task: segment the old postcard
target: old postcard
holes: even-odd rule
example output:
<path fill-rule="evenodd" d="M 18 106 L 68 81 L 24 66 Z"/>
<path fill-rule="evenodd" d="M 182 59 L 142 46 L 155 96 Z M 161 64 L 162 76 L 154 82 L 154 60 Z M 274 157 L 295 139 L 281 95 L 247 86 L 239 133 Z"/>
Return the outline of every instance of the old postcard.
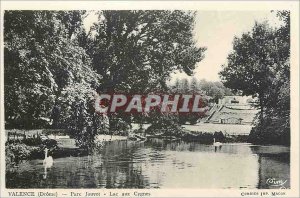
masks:
<path fill-rule="evenodd" d="M 1 162 L 0 197 L 90 197 L 95 198 L 174 197 L 299 197 L 299 1 L 293 1 L 94 1 L 1 1 Z"/>

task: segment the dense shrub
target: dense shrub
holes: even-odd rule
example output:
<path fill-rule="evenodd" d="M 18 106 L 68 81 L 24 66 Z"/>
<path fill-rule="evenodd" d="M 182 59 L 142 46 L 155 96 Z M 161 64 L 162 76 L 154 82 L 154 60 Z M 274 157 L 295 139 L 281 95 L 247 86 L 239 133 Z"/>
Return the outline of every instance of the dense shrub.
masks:
<path fill-rule="evenodd" d="M 44 150 L 46 147 L 50 149 L 50 153 L 57 149 L 57 141 L 48 139 L 43 141 L 39 138 L 28 138 L 28 139 L 12 141 L 6 143 L 5 149 L 6 157 L 6 164 L 7 168 L 9 168 L 19 164 L 20 163 L 24 160 L 33 159 L 43 158 L 44 156 Z"/>
<path fill-rule="evenodd" d="M 45 147 L 49 148 L 53 148 L 52 149 L 57 147 L 57 141 L 52 139 L 47 139 L 42 142 L 42 143 Z"/>
<path fill-rule="evenodd" d="M 16 165 L 22 161 L 23 160 L 28 159 L 31 153 L 31 152 L 34 148 L 35 147 L 28 146 L 24 144 L 14 143 L 12 144 L 8 144 L 5 146 L 6 158 L 6 166 L 11 166 Z"/>
<path fill-rule="evenodd" d="M 279 119 L 275 120 L 269 119 L 263 123 L 259 123 L 256 127 L 252 128 L 252 129 L 249 136 L 248 141 L 249 142 L 257 144 L 273 144 L 286 145 L 290 145 L 290 132 L 289 119 Z"/>
<path fill-rule="evenodd" d="M 213 143 L 213 139 L 214 137 L 216 141 L 220 142 L 224 142 L 227 140 L 222 132 L 209 133 L 205 132 L 187 132 L 182 135 L 182 139 L 186 141 L 196 141 L 203 144 L 211 144 Z"/>
<path fill-rule="evenodd" d="M 179 124 L 176 121 L 172 120 L 163 120 L 152 124 L 151 126 L 146 129 L 146 134 L 151 134 L 153 135 L 158 134 L 162 134 L 165 136 L 181 136 L 183 132 L 183 130 Z"/>
<path fill-rule="evenodd" d="M 22 141 L 22 142 L 27 145 L 30 146 L 36 146 L 41 145 L 43 141 L 39 138 L 27 138 Z"/>

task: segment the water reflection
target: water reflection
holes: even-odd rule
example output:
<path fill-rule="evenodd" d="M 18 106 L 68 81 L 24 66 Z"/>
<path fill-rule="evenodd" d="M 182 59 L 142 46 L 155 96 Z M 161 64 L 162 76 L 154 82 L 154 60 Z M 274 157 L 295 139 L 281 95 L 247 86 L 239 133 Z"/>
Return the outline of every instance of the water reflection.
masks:
<path fill-rule="evenodd" d="M 222 147 L 215 147 L 211 145 L 205 145 L 194 142 L 189 143 L 181 141 L 169 142 L 157 139 L 141 143 L 130 141 L 118 141 L 108 142 L 100 153 L 88 156 L 80 157 L 71 157 L 54 159 L 53 167 L 46 170 L 46 179 L 42 179 L 45 175 L 44 168 L 41 160 L 34 160 L 24 163 L 14 172 L 7 173 L 6 182 L 8 188 L 272 188 L 265 183 L 268 178 L 286 179 L 285 187 L 289 189 L 289 148 L 273 146 L 266 147 L 260 146 L 252 146 L 248 144 L 223 144 Z"/>
<path fill-rule="evenodd" d="M 251 146 L 251 151 L 259 156 L 259 165 L 260 163 L 259 172 L 259 180 L 258 187 L 261 188 L 265 189 L 274 188 L 290 188 L 290 150 L 288 147 L 278 146 L 274 147 L 262 146 L 253 146 L 252 148 Z M 269 184 L 267 184 L 267 179 L 272 179 L 286 181 L 284 185 L 282 186 L 273 186 Z"/>

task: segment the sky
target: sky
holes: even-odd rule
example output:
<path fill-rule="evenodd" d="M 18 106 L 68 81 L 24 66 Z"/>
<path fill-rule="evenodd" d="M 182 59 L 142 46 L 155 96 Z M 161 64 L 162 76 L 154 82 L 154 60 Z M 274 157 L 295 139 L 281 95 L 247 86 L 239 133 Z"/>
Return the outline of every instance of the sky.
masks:
<path fill-rule="evenodd" d="M 234 36 L 241 36 L 242 33 L 250 31 L 254 25 L 256 21 L 261 22 L 267 20 L 271 26 L 277 26 L 281 24 L 275 13 L 268 10 L 264 11 L 197 11 L 194 30 L 194 38 L 198 47 L 206 47 L 207 49 L 204 54 L 205 58 L 197 64 L 193 76 L 188 76 L 184 73 L 174 72 L 176 73 L 171 74 L 171 79 L 169 83 L 173 83 L 177 78 L 181 79 L 186 78 L 190 79 L 194 77 L 198 79 L 204 79 L 208 81 L 221 81 L 218 74 L 221 70 L 223 64 L 226 64 L 226 59 L 232 48 L 232 43 Z M 85 19 L 84 25 L 85 25 L 87 30 L 97 19 L 96 15 L 92 14 Z"/>
<path fill-rule="evenodd" d="M 261 22 L 267 20 L 269 21 L 270 25 L 275 26 L 281 25 L 275 13 L 271 13 L 270 11 L 198 11 L 195 22 L 196 22 L 194 32 L 194 38 L 197 42 L 197 46 L 207 47 L 207 50 L 205 52 L 205 58 L 196 65 L 196 69 L 194 71 L 194 75 L 190 77 L 183 73 L 172 74 L 171 83 L 177 78 L 186 78 L 190 79 L 194 76 L 198 79 L 204 79 L 208 81 L 221 81 L 218 74 L 222 67 L 220 66 L 226 63 L 226 59 L 228 55 L 232 49 L 232 43 L 234 36 L 241 36 L 243 32 L 247 32 L 251 30 L 255 23 L 255 21 Z"/>

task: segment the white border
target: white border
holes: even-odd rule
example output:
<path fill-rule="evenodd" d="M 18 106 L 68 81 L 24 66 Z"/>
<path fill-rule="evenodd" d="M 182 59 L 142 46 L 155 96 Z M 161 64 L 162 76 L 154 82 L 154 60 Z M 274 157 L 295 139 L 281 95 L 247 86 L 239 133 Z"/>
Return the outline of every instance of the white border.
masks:
<path fill-rule="evenodd" d="M 70 10 L 74 9 L 87 10 L 115 9 L 117 10 L 140 9 L 175 9 L 198 10 L 213 10 L 217 11 L 234 10 L 281 10 L 286 9 L 291 10 L 291 137 L 291 189 L 285 190 L 240 190 L 218 189 L 164 189 L 134 190 L 126 189 L 120 190 L 98 189 L 89 190 L 81 189 L 72 189 L 73 192 L 84 192 L 88 191 L 99 192 L 109 194 L 109 192 L 150 192 L 152 197 L 237 197 L 241 197 L 241 192 L 286 192 L 285 196 L 278 197 L 299 197 L 299 1 L 246 1 L 242 2 L 232 1 L 167 1 L 162 2 L 156 1 L 92 1 L 16 1 L 1 1 L 1 65 L 0 69 L 1 75 L 1 94 L 0 98 L 1 104 L 1 112 L 0 116 L 1 120 L 1 143 L 1 157 L 0 155 L 1 167 L 0 182 L 1 186 L 0 197 L 8 197 L 8 191 L 13 192 L 20 191 L 33 191 L 30 189 L 18 189 L 9 190 L 5 189 L 5 159 L 4 155 L 5 151 L 4 145 L 5 141 L 4 124 L 4 99 L 3 48 L 3 10 Z M 37 189 L 36 192 L 44 191 L 45 192 L 57 192 L 60 198 L 62 192 L 69 192 L 72 190 L 62 189 Z"/>

